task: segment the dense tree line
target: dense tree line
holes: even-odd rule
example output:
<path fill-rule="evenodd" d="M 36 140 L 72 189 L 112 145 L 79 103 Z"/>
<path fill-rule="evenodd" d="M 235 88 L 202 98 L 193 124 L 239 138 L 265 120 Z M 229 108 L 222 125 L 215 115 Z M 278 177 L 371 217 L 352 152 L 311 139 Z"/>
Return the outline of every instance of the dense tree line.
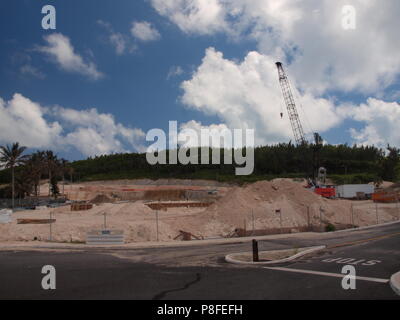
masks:
<path fill-rule="evenodd" d="M 90 158 L 72 163 L 73 167 L 78 179 L 87 180 L 126 178 L 202 178 L 206 179 L 250 181 L 278 177 L 301 177 L 313 175 L 314 152 L 313 145 L 296 146 L 291 144 L 276 144 L 278 145 L 257 147 L 254 151 L 255 164 L 253 175 L 240 177 L 235 176 L 235 164 L 229 165 L 224 164 L 218 165 L 196 165 L 192 164 L 186 165 L 176 164 L 156 165 L 152 166 L 147 163 L 145 154 L 132 153 L 107 155 Z M 320 149 L 318 165 L 328 169 L 328 175 L 342 183 L 359 183 L 371 181 L 388 180 L 393 181 L 399 179 L 399 150 L 388 146 L 388 151 L 371 146 L 325 145 Z M 220 150 L 222 160 L 224 150 Z"/>
<path fill-rule="evenodd" d="M 280 144 L 254 148 L 254 173 L 249 176 L 235 176 L 236 164 L 192 164 L 187 165 L 177 164 L 163 164 L 151 165 L 147 162 L 145 154 L 133 153 L 127 153 L 98 156 L 70 163 L 64 159 L 60 159 L 51 151 L 38 151 L 30 155 L 22 155 L 25 149 L 17 144 L 10 146 L 2 147 L 0 151 L 0 161 L 6 169 L 0 171 L 0 184 L 9 184 L 8 187 L 0 189 L 0 197 L 8 196 L 23 197 L 27 195 L 38 195 L 40 191 L 40 179 L 48 179 L 50 183 L 48 194 L 56 196 L 60 193 L 58 182 L 66 178 L 71 181 L 82 181 L 116 179 L 148 178 L 152 179 L 165 178 L 180 178 L 213 179 L 221 181 L 231 181 L 242 182 L 279 177 L 310 177 L 315 170 L 317 165 L 328 169 L 328 177 L 337 183 L 362 183 L 385 180 L 396 181 L 400 180 L 400 150 L 389 146 L 385 150 L 371 146 L 325 145 L 320 148 L 317 158 L 313 144 L 297 146 L 290 144 Z M 231 150 L 217 150 L 223 159 L 224 152 L 231 152 Z M 209 149 L 210 159 L 213 150 Z M 200 163 L 201 150 L 198 151 Z"/>

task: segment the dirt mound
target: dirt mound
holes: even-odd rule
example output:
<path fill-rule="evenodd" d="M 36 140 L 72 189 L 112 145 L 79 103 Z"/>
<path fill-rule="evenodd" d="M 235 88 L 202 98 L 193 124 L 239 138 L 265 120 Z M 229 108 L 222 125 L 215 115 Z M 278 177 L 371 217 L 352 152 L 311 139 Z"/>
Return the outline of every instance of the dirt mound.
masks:
<path fill-rule="evenodd" d="M 227 195 L 205 210 L 204 214 L 208 216 L 210 220 L 209 224 L 205 226 L 205 230 L 217 221 L 226 227 L 239 228 L 269 229 L 274 228 L 287 227 L 298 228 L 310 225 L 322 224 L 330 222 L 338 224 L 349 223 L 349 218 L 351 214 L 351 205 L 349 201 L 335 200 L 329 200 L 322 197 L 305 188 L 302 183 L 298 183 L 285 179 L 277 179 L 272 181 L 262 181 L 251 184 L 243 188 L 238 187 L 231 190 Z"/>
<path fill-rule="evenodd" d="M 112 199 L 106 195 L 102 194 L 100 194 L 96 196 L 91 200 L 89 201 L 94 204 L 110 203 L 114 202 L 113 199 Z"/>
<path fill-rule="evenodd" d="M 182 231 L 199 237 L 210 238 L 237 234 L 250 235 L 261 235 L 280 232 L 289 233 L 309 230 L 309 226 L 318 231 L 328 223 L 334 224 L 338 229 L 353 224 L 360 226 L 392 221 L 400 218 L 400 208 L 395 204 L 376 204 L 370 201 L 328 200 L 304 188 L 304 181 L 297 182 L 287 179 L 277 179 L 272 181 L 262 181 L 241 187 L 224 188 L 219 199 L 207 208 L 187 207 L 178 207 L 174 204 L 166 210 L 153 210 L 147 205 L 149 200 L 138 200 L 126 202 L 113 202 L 113 197 L 120 186 L 108 189 L 102 186 L 91 185 L 83 190 L 77 190 L 83 186 L 78 185 L 68 191 L 74 193 L 80 192 L 94 203 L 99 204 L 84 212 L 70 210 L 69 206 L 37 210 L 17 211 L 12 214 L 12 220 L 0 224 L 0 241 L 23 241 L 36 239 L 45 240 L 49 238 L 49 225 L 22 225 L 17 223 L 18 219 L 57 219 L 52 226 L 52 236 L 54 241 L 69 242 L 84 242 L 88 231 L 102 228 L 106 217 L 107 228 L 124 231 L 126 242 L 145 241 L 156 241 L 158 229 L 160 241 L 172 240 Z M 173 187 L 169 189 L 160 189 L 147 195 L 156 199 L 164 197 L 180 199 L 184 190 Z"/>
<path fill-rule="evenodd" d="M 386 191 L 399 191 L 400 189 L 400 183 L 396 182 L 398 183 L 385 182 L 387 183 L 384 183 L 379 187 L 385 190 Z"/>

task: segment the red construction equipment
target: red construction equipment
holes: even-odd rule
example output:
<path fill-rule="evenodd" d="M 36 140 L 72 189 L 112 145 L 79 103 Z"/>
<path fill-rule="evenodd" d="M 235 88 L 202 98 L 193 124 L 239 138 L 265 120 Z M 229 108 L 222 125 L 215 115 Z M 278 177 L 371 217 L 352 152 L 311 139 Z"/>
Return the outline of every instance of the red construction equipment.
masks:
<path fill-rule="evenodd" d="M 320 195 L 326 198 L 335 198 L 336 196 L 336 192 L 334 187 L 318 187 L 320 188 L 315 188 L 314 191 L 315 193 Z"/>

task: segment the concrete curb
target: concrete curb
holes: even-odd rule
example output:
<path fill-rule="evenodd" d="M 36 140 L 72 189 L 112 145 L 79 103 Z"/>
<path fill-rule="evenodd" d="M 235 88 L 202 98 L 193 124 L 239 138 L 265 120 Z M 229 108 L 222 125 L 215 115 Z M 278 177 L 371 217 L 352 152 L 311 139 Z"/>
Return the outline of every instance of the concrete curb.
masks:
<path fill-rule="evenodd" d="M 390 279 L 390 284 L 391 288 L 395 291 L 397 295 L 400 295 L 400 272 L 396 272 L 398 273 L 393 274 Z"/>
<path fill-rule="evenodd" d="M 210 245 L 247 243 L 254 239 L 261 241 L 266 240 L 272 240 L 294 238 L 298 237 L 300 235 L 306 237 L 312 237 L 320 234 L 319 233 L 307 232 L 302 233 L 279 234 L 260 236 L 253 236 L 237 238 L 228 238 L 210 239 L 186 241 L 144 242 L 129 243 L 122 245 L 116 245 L 108 246 L 102 245 L 92 246 L 85 244 L 54 243 L 46 242 L 39 243 L 35 242 L 26 243 L 22 242 L 14 242 L 9 244 L 0 242 L 0 251 L 9 250 L 43 249 L 74 249 L 78 250 L 101 249 L 127 250 L 131 249 L 164 248 L 186 247 Z"/>
<path fill-rule="evenodd" d="M 360 227 L 334 231 L 335 232 L 328 232 L 320 233 L 323 235 L 327 235 L 337 233 L 347 232 L 363 230 L 371 229 L 384 226 L 391 225 L 395 224 L 400 223 L 400 220 L 396 220 L 398 221 L 393 221 L 384 223 L 371 225 L 367 226 Z"/>
<path fill-rule="evenodd" d="M 307 254 L 322 250 L 326 248 L 326 247 L 327 246 L 323 245 L 322 246 L 318 246 L 310 247 L 310 249 L 305 250 L 287 258 L 277 260 L 262 262 L 247 262 L 235 259 L 234 256 L 241 253 L 237 253 L 229 254 L 225 256 L 225 260 L 230 263 L 236 264 L 249 265 L 266 265 L 277 264 L 292 261 L 298 258 Z"/>
<path fill-rule="evenodd" d="M 377 228 L 383 226 L 400 223 L 400 221 L 395 221 L 377 225 L 373 225 L 362 227 L 322 233 L 312 232 L 305 232 L 285 234 L 279 234 L 260 236 L 253 236 L 238 238 L 226 238 L 214 239 L 196 240 L 184 242 L 183 241 L 153 242 L 143 242 L 131 243 L 120 246 L 119 245 L 109 246 L 99 245 L 95 246 L 91 246 L 84 244 L 74 244 L 41 242 L 41 244 L 31 242 L 27 243 L 21 242 L 13 242 L 8 244 L 7 242 L 0 243 L 0 251 L 19 250 L 71 250 L 100 250 L 104 249 L 123 250 L 136 249 L 159 248 L 170 248 L 183 247 L 198 246 L 224 244 L 231 243 L 233 244 L 250 242 L 253 239 L 261 241 L 276 239 L 285 239 L 293 237 L 302 237 L 305 239 L 311 239 L 316 236 L 320 237 L 328 237 L 340 232 L 349 232 Z"/>

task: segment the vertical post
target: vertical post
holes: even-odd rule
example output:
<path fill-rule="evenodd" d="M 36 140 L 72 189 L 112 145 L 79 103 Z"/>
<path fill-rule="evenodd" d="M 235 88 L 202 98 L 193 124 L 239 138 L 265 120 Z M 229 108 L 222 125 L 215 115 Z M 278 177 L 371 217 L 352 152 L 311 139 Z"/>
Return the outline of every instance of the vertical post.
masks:
<path fill-rule="evenodd" d="M 307 222 L 308 228 L 310 231 L 310 208 L 311 207 L 307 206 Z"/>
<path fill-rule="evenodd" d="M 254 236 L 255 228 L 255 222 L 254 213 L 252 209 L 252 233 Z"/>
<path fill-rule="evenodd" d="M 49 241 L 52 242 L 52 220 L 51 222 L 52 218 L 52 211 L 50 211 L 50 225 L 49 223 L 50 234 Z"/>
<path fill-rule="evenodd" d="M 156 210 L 156 237 L 158 243 L 159 240 L 159 229 L 158 214 L 158 210 Z"/>
<path fill-rule="evenodd" d="M 280 233 L 281 233 L 283 232 L 282 227 L 283 227 L 282 224 L 282 209 L 276 209 L 275 212 L 275 214 L 279 214 L 280 224 Z"/>
<path fill-rule="evenodd" d="M 12 166 L 12 194 L 12 209 L 16 208 L 15 207 L 15 179 L 14 166 Z"/>
<path fill-rule="evenodd" d="M 378 208 L 378 204 L 376 201 L 376 214 L 377 224 L 379 224 L 379 217 Z"/>
<path fill-rule="evenodd" d="M 104 212 L 104 230 L 107 230 L 106 217 L 106 212 Z"/>
<path fill-rule="evenodd" d="M 256 240 L 254 238 L 252 241 L 253 260 L 253 262 L 258 262 L 259 260 L 258 248 L 258 244 Z"/>
<path fill-rule="evenodd" d="M 323 211 L 322 207 L 320 207 L 320 226 L 322 226 L 322 211 Z"/>
<path fill-rule="evenodd" d="M 354 229 L 355 226 L 354 215 L 353 204 L 352 202 L 351 205 L 351 222 Z"/>

